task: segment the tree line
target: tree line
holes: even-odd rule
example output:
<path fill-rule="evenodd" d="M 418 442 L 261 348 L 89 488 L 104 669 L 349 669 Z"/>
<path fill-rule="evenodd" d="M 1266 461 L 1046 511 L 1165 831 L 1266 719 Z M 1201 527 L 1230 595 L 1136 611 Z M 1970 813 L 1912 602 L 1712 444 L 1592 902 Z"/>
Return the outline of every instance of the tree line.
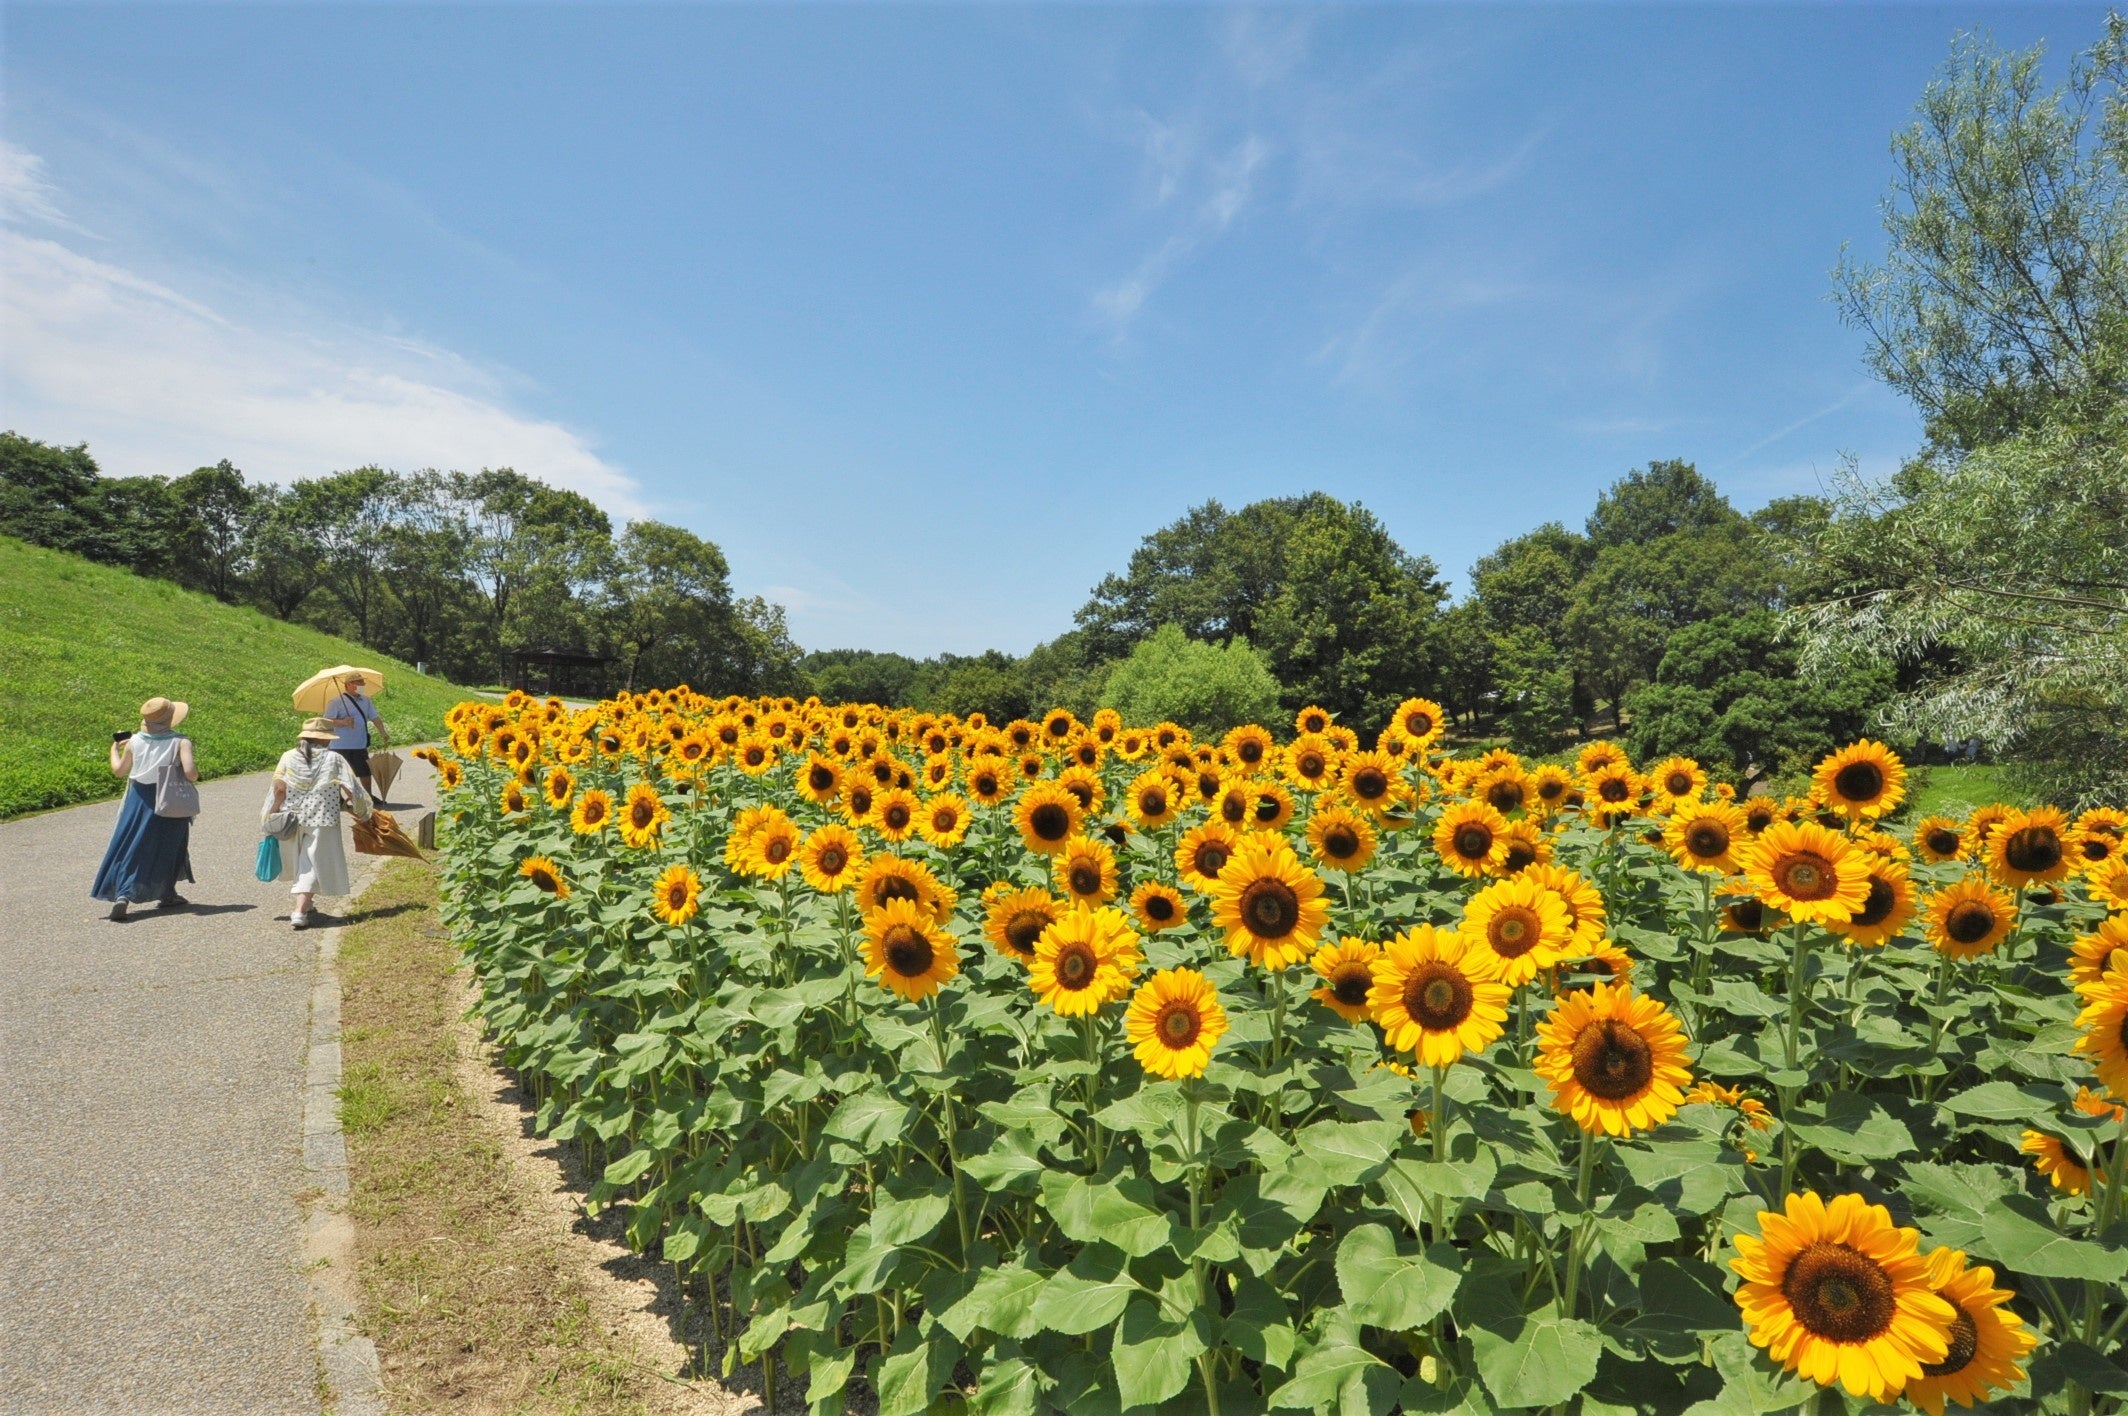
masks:
<path fill-rule="evenodd" d="M 55 446 L 11 432 L 0 434 L 0 533 L 158 577 L 288 620 L 311 624 L 468 685 L 500 681 L 513 651 L 558 650 L 608 657 L 613 686 L 711 682 L 747 694 L 803 691 L 782 607 L 733 593 L 726 558 L 715 544 L 678 527 L 650 520 L 629 521 L 617 535 L 607 514 L 588 499 L 503 468 L 471 473 L 360 468 L 281 485 L 251 481 L 226 460 L 176 477 L 103 477 L 86 445 Z"/>

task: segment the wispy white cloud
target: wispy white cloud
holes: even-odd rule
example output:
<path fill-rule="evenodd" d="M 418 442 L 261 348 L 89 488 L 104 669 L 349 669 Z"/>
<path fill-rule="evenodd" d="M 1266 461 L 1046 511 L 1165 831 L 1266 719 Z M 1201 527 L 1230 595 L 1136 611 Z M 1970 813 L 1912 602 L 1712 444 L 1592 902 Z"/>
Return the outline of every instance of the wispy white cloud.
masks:
<path fill-rule="evenodd" d="M 1862 381 L 1853 386 L 1840 398 L 1787 424 L 1726 459 L 1718 470 L 1734 468 L 1757 454 L 1807 427 L 1848 407 L 1876 387 L 1872 382 Z"/>
<path fill-rule="evenodd" d="M 1382 385 L 1406 368 L 1435 332 L 1454 315 L 1523 301 L 1533 293 L 1531 287 L 1511 273 L 1445 269 L 1431 260 L 1410 267 L 1380 291 L 1362 316 L 1347 329 L 1326 339 L 1315 352 L 1315 360 L 1332 365 L 1336 382 L 1362 386 Z"/>
<path fill-rule="evenodd" d="M 65 441 L 86 440 L 106 471 L 119 475 L 176 473 L 226 457 L 256 477 L 282 481 L 372 463 L 401 468 L 504 466 L 577 490 L 624 517 L 642 513 L 637 485 L 576 430 L 519 409 L 502 396 L 503 375 L 432 345 L 327 319 L 261 291 L 253 300 L 195 296 L 70 241 L 60 205 L 35 156 L 3 148 L 8 222 L 0 231 L 0 321 L 9 332 L 0 354 L 0 389 L 12 424 L 23 433 Z"/>
<path fill-rule="evenodd" d="M 1203 187 L 1176 228 L 1142 259 L 1131 274 L 1098 290 L 1094 296 L 1094 311 L 1118 341 L 1124 338 L 1154 292 L 1198 249 L 1226 232 L 1250 203 L 1260 171 L 1271 153 L 1268 144 L 1252 133 L 1210 162 L 1197 163 L 1187 160 L 1187 146 L 1176 141 L 1174 129 L 1155 126 L 1159 147 L 1148 144 L 1148 160 L 1162 162 L 1165 174 L 1157 204 L 1166 205 L 1185 180 L 1195 180 Z"/>
<path fill-rule="evenodd" d="M 63 213 L 57 203 L 57 194 L 45 175 L 45 165 L 42 157 L 0 139 L 0 215 L 11 221 L 24 220 L 68 230 L 80 230 Z"/>
<path fill-rule="evenodd" d="M 1221 39 L 1224 51 L 1237 76 L 1252 88 L 1265 87 L 1285 79 L 1304 62 L 1313 39 L 1314 18 L 1303 12 L 1273 12 L 1251 8 L 1240 8 L 1227 13 Z"/>

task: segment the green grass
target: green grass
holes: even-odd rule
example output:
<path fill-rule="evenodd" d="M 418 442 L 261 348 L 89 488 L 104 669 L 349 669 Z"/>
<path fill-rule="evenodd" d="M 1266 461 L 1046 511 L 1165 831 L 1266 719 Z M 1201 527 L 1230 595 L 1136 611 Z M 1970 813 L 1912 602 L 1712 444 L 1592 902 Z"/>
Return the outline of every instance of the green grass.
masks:
<path fill-rule="evenodd" d="M 1977 806 L 1997 802 L 2023 807 L 2032 805 L 2030 798 L 2011 787 L 2006 780 L 2006 769 L 1998 765 L 1965 764 L 1928 766 L 1911 769 L 1909 799 L 1903 814 L 1911 820 L 1934 814 L 1964 816 Z"/>
<path fill-rule="evenodd" d="M 191 703 L 184 731 L 193 738 L 203 778 L 268 768 L 292 742 L 301 719 L 289 703 L 292 690 L 313 672 L 342 662 L 372 665 L 389 676 L 389 688 L 377 705 L 397 742 L 418 742 L 438 736 L 444 711 L 470 694 L 443 680 L 418 676 L 409 666 L 346 641 L 154 580 L 0 536 L 0 817 L 115 796 L 122 784 L 109 773 L 107 755 L 112 731 L 138 728 L 138 705 L 157 693 Z"/>

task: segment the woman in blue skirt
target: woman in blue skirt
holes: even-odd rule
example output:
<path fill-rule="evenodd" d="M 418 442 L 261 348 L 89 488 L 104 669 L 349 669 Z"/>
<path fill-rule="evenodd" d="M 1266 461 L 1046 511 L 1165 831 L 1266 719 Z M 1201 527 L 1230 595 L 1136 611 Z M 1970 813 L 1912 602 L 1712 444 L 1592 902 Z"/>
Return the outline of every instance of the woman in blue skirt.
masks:
<path fill-rule="evenodd" d="M 177 881 L 193 882 L 189 858 L 189 818 L 159 817 L 155 812 L 156 784 L 164 768 L 174 764 L 187 780 L 198 781 L 192 741 L 175 730 L 189 712 L 189 704 L 158 696 L 141 705 L 141 730 L 115 738 L 109 753 L 112 774 L 129 779 L 118 820 L 91 890 L 92 898 L 110 903 L 109 919 L 124 920 L 129 904 L 153 901 L 165 908 L 179 908 L 189 903 L 176 892 Z"/>

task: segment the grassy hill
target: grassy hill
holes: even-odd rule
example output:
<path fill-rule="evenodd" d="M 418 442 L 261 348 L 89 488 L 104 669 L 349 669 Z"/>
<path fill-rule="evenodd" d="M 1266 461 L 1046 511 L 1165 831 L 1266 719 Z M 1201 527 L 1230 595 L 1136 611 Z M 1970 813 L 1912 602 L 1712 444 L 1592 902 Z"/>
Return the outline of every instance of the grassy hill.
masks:
<path fill-rule="evenodd" d="M 120 784 L 108 771 L 107 753 L 112 731 L 138 728 L 138 705 L 158 693 L 191 703 L 185 731 L 193 737 L 203 777 L 269 768 L 292 742 L 300 722 L 288 695 L 309 674 L 341 662 L 372 665 L 390 677 L 378 709 L 398 742 L 415 742 L 437 736 L 444 711 L 470 694 L 350 642 L 154 580 L 0 536 L 0 817 L 117 795 Z"/>

